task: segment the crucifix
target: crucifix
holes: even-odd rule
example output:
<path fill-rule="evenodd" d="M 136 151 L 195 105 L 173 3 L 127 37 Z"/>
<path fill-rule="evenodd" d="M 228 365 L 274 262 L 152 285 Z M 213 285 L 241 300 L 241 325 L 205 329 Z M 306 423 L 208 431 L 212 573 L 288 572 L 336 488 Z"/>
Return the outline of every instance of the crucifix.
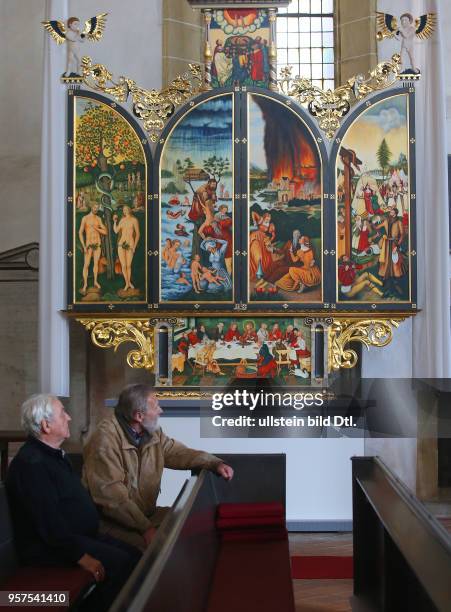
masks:
<path fill-rule="evenodd" d="M 355 151 L 341 147 L 340 150 L 340 157 L 344 166 L 344 184 L 345 206 L 345 254 L 349 257 L 351 257 L 351 214 L 352 192 L 352 180 L 355 174 L 353 166 L 358 170 L 360 170 L 361 161 L 357 157 Z"/>

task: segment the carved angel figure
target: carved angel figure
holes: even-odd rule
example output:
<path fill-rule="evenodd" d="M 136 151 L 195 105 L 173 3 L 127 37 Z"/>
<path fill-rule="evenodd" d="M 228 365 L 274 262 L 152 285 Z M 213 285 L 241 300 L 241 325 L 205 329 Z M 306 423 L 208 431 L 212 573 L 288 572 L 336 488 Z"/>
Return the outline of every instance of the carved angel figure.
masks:
<path fill-rule="evenodd" d="M 391 38 L 395 37 L 402 42 L 400 52 L 404 67 L 404 74 L 412 73 L 419 74 L 420 70 L 415 66 L 414 53 L 414 43 L 416 37 L 422 40 L 428 39 L 433 33 L 436 25 L 436 13 L 427 13 L 415 19 L 411 13 L 404 13 L 399 17 L 400 24 L 398 25 L 397 19 L 392 15 L 387 13 L 377 12 L 377 23 L 379 30 L 377 33 L 377 39 Z"/>
<path fill-rule="evenodd" d="M 103 31 L 105 26 L 107 13 L 103 13 L 87 20 L 84 25 L 84 29 L 80 31 L 80 21 L 78 17 L 70 17 L 67 21 L 66 25 L 62 22 L 57 20 L 43 21 L 44 27 L 58 44 L 67 43 L 67 53 L 66 70 L 62 77 L 75 77 L 80 76 L 80 49 L 79 45 L 87 39 L 91 41 L 99 41 L 103 35 Z"/>

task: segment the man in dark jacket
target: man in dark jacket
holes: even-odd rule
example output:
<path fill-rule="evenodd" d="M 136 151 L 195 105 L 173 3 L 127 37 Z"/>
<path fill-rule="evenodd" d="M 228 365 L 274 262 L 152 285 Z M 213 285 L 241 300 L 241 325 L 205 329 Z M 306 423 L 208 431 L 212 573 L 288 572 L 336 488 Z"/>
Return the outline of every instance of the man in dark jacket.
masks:
<path fill-rule="evenodd" d="M 99 522 L 96 507 L 77 475 L 73 471 L 70 463 L 60 445 L 70 436 L 69 423 L 71 419 L 58 399 L 49 395 L 36 395 L 28 399 L 22 406 L 22 424 L 29 437 L 12 462 L 7 474 L 6 483 L 14 526 L 16 545 L 21 562 L 26 565 L 57 566 L 78 565 L 92 574 L 98 585 L 87 601 L 90 608 L 107 610 L 139 559 L 140 553 L 133 547 L 98 533 Z"/>

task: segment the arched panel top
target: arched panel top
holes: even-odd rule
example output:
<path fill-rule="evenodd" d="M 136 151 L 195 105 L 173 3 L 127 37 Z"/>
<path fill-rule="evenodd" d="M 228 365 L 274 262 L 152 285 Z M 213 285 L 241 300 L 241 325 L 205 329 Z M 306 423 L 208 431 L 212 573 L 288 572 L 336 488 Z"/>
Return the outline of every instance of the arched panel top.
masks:
<path fill-rule="evenodd" d="M 252 87 L 247 87 L 245 93 L 249 96 L 258 96 L 277 103 L 285 107 L 302 122 L 314 142 L 320 156 L 323 164 L 327 164 L 328 154 L 327 149 L 323 135 L 316 122 L 305 108 L 294 99 L 288 96 L 268 90 L 262 91 L 262 88 Z M 327 169 L 325 165 L 324 170 Z"/>
<path fill-rule="evenodd" d="M 161 162 L 161 158 L 167 141 L 174 129 L 182 122 L 183 118 L 197 109 L 201 105 L 213 99 L 217 99 L 224 96 L 235 97 L 237 95 L 235 90 L 231 88 L 223 88 L 212 91 L 205 92 L 196 96 L 178 109 L 167 123 L 161 133 L 161 136 L 155 151 L 155 158 L 157 166 Z"/>
<path fill-rule="evenodd" d="M 83 90 L 69 90 L 68 162 L 68 243 L 71 255 L 69 265 L 68 306 L 80 310 L 126 310 L 142 309 L 148 302 L 147 232 L 148 220 L 147 203 L 152 177 L 152 158 L 147 137 L 135 119 L 124 109 L 104 96 Z"/>
<path fill-rule="evenodd" d="M 415 90 L 413 86 L 402 86 L 369 96 L 363 101 L 354 107 L 341 126 L 337 133 L 332 145 L 330 157 L 331 165 L 335 165 L 339 151 L 348 133 L 353 127 L 359 119 L 365 120 L 364 117 L 375 116 L 379 107 L 389 105 L 389 101 L 400 97 L 401 95 L 406 100 L 405 105 L 407 109 L 406 114 L 408 128 L 410 133 L 413 134 L 415 129 L 414 119 L 415 113 Z M 384 121 L 380 120 L 380 124 L 384 123 L 385 129 L 389 129 L 393 126 L 388 115 L 386 123 L 384 115 Z"/>
<path fill-rule="evenodd" d="M 101 94 L 88 90 L 77 89 L 68 91 L 69 100 L 73 97 L 75 105 L 78 99 L 85 99 L 95 105 L 95 103 L 106 111 L 106 107 L 111 110 L 111 117 L 118 116 L 126 123 L 127 123 L 136 135 L 137 140 L 138 140 L 148 163 L 152 161 L 152 155 L 149 141 L 147 137 L 146 133 L 138 121 L 128 109 L 123 107 L 109 98 Z M 69 104 L 69 129 L 71 129 L 71 123 L 76 119 L 75 106 Z M 94 118 L 91 127 L 96 130 L 96 122 Z M 115 124 L 112 125 L 111 134 L 115 131 Z M 122 141 L 117 147 L 126 146 Z"/>

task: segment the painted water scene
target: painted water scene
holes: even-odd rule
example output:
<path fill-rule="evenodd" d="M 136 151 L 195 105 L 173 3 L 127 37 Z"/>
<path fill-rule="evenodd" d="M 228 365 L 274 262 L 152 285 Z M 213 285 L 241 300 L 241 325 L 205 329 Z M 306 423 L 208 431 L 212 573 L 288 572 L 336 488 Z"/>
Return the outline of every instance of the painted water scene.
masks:
<path fill-rule="evenodd" d="M 322 301 L 322 172 L 320 156 L 315 141 L 307 127 L 297 115 L 279 103 L 267 97 L 253 94 L 249 99 L 249 233 L 248 241 L 249 265 L 249 301 L 274 302 L 305 302 L 314 303 Z"/>
<path fill-rule="evenodd" d="M 262 87 L 268 87 L 269 79 L 269 21 L 267 11 L 263 9 L 251 8 L 229 8 L 227 9 L 214 11 L 210 27 L 210 43 L 212 50 L 212 86 L 216 88 L 243 85 Z"/>
<path fill-rule="evenodd" d="M 409 301 L 410 290 L 409 285 L 409 162 L 408 158 L 409 144 L 407 95 L 398 95 L 375 104 L 354 122 L 343 139 L 337 162 L 337 228 L 338 300 L 361 302 L 396 302 Z"/>
<path fill-rule="evenodd" d="M 146 301 L 146 163 L 140 140 L 128 122 L 111 107 L 92 99 L 76 96 L 74 136 L 75 141 L 74 172 L 75 187 L 74 198 L 74 301 L 84 303 L 141 302 Z"/>
<path fill-rule="evenodd" d="M 302 318 L 287 318 L 282 320 L 269 317 L 258 317 L 245 319 L 192 317 L 181 320 L 181 324 L 174 330 L 172 352 L 172 386 L 223 386 L 233 379 L 260 378 L 271 378 L 281 384 L 298 386 L 304 384 L 310 384 L 311 360 L 311 349 L 310 328 L 305 325 Z"/>
<path fill-rule="evenodd" d="M 160 213 L 161 235 L 160 299 L 164 302 L 231 302 L 233 298 L 233 106 L 231 94 L 209 100 L 199 105 L 182 118 L 171 134 L 165 146 L 161 162 L 161 209 Z"/>

